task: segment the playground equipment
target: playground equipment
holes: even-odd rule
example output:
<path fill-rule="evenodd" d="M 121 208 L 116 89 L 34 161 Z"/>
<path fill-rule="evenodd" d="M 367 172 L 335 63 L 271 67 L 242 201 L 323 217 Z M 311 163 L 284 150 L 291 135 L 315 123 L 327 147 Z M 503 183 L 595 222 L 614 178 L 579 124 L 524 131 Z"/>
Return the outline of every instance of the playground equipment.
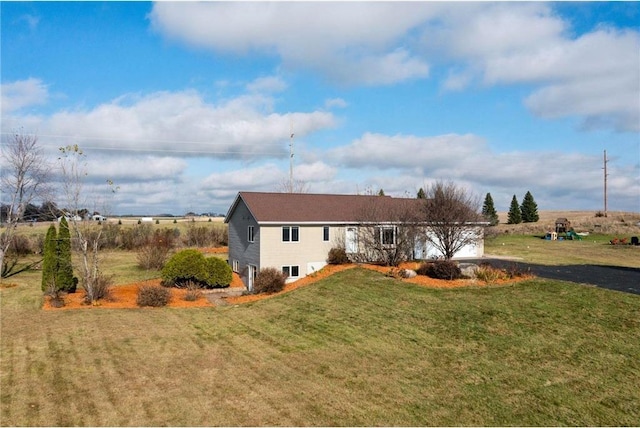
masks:
<path fill-rule="evenodd" d="M 576 233 L 573 229 L 571 229 L 566 232 L 566 237 L 567 239 L 576 240 L 582 240 L 582 237 Z"/>

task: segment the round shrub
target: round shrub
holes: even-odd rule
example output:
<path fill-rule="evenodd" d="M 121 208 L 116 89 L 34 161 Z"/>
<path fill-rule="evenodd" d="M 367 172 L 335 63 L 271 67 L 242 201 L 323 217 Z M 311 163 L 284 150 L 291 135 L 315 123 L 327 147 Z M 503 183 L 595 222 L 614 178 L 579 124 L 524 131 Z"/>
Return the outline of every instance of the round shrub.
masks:
<path fill-rule="evenodd" d="M 433 262 L 423 263 L 417 270 L 417 274 L 424 275 L 437 279 L 452 280 L 461 278 L 462 274 L 458 264 L 450 260 L 438 260 Z"/>
<path fill-rule="evenodd" d="M 143 306 L 158 307 L 166 306 L 169 302 L 171 296 L 171 292 L 169 289 L 157 286 L 150 286 L 146 285 L 140 287 L 138 291 L 137 300 L 137 305 L 143 307 Z"/>
<path fill-rule="evenodd" d="M 327 263 L 337 265 L 351 263 L 346 253 L 345 248 L 339 247 L 331 248 L 328 254 Z"/>
<path fill-rule="evenodd" d="M 206 258 L 198 251 L 194 249 L 187 249 L 175 253 L 167 262 L 162 269 L 161 273 L 162 281 L 162 285 L 169 287 L 174 286 L 179 288 L 191 281 L 202 285 L 206 285 L 209 277 Z"/>
<path fill-rule="evenodd" d="M 282 272 L 274 268 L 265 268 L 260 270 L 254 282 L 254 293 L 258 294 L 261 293 L 275 293 L 281 291 L 284 287 L 287 276 Z"/>
<path fill-rule="evenodd" d="M 209 275 L 207 281 L 210 286 L 217 287 L 227 287 L 232 281 L 232 270 L 228 263 L 221 259 L 217 257 L 211 257 L 206 259 L 206 267 L 208 271 Z"/>

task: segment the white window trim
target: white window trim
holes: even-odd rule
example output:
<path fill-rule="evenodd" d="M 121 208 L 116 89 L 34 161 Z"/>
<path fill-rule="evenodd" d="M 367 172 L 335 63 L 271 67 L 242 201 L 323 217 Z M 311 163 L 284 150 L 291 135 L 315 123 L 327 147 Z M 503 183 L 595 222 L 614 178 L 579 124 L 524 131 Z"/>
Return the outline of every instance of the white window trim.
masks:
<path fill-rule="evenodd" d="M 255 242 L 255 229 L 253 225 L 249 225 L 247 231 L 247 241 L 251 243 Z"/>
<path fill-rule="evenodd" d="M 323 225 L 323 232 L 322 230 L 323 236 L 323 242 L 329 242 L 330 240 L 330 226 L 325 225 L 324 227 Z M 326 234 L 326 238 L 325 235 L 325 229 L 327 233 Z"/>
<path fill-rule="evenodd" d="M 386 248 L 392 248 L 396 246 L 397 244 L 397 227 L 395 226 L 378 226 L 379 232 L 379 241 L 382 246 Z M 390 228 L 393 232 L 393 242 L 391 243 L 386 243 L 384 242 L 385 230 L 389 230 Z"/>
<path fill-rule="evenodd" d="M 239 273 L 239 260 L 233 260 L 232 264 L 232 268 L 233 272 Z"/>
<path fill-rule="evenodd" d="M 295 225 L 290 225 L 292 226 L 282 226 L 281 231 L 281 239 L 283 243 L 296 243 L 300 242 L 300 227 Z M 289 229 L 289 240 L 284 240 L 283 235 L 282 237 L 285 228 Z M 297 229 L 298 238 L 297 240 L 293 240 L 293 228 Z"/>
<path fill-rule="evenodd" d="M 300 276 L 300 269 L 299 265 L 285 265 L 281 267 L 281 271 L 284 273 L 285 272 L 285 268 L 288 268 L 289 272 L 289 274 L 287 278 L 299 278 Z M 296 267 L 298 271 L 298 275 L 295 276 L 291 274 L 293 270 L 294 267 Z"/>

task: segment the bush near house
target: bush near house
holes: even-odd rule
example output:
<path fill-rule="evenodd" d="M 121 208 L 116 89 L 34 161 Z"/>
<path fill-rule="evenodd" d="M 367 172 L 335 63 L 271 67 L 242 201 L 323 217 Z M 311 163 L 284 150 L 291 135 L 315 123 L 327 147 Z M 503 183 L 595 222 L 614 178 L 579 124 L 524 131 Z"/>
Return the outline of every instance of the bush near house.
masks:
<path fill-rule="evenodd" d="M 346 264 L 351 263 L 346 253 L 345 248 L 339 247 L 335 247 L 331 248 L 328 254 L 327 263 L 335 265 Z"/>
<path fill-rule="evenodd" d="M 164 266 L 161 273 L 163 286 L 182 288 L 187 286 L 191 282 L 199 285 L 200 288 L 205 288 L 226 287 L 232 282 L 232 272 L 230 267 L 223 260 L 215 258 L 206 259 L 200 251 L 193 249 L 186 249 L 174 254 Z"/>
<path fill-rule="evenodd" d="M 254 293 L 258 294 L 263 293 L 275 293 L 281 291 L 284 287 L 287 276 L 282 272 L 274 268 L 265 268 L 260 270 L 254 282 Z"/>
<path fill-rule="evenodd" d="M 462 274 L 460 269 L 456 262 L 449 260 L 439 260 L 431 262 L 423 262 L 415 272 L 420 275 L 425 275 L 435 279 L 452 280 L 458 279 L 462 277 Z"/>

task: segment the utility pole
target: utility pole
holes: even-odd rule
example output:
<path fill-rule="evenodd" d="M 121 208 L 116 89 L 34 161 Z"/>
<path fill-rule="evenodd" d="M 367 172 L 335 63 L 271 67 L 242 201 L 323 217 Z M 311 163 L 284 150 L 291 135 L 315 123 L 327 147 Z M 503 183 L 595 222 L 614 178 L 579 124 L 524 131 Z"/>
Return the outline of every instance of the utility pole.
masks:
<path fill-rule="evenodd" d="M 293 162 L 294 154 L 293 147 L 294 141 L 293 122 L 291 118 L 290 127 L 290 159 L 289 182 L 289 193 L 294 193 L 293 171 Z"/>
<path fill-rule="evenodd" d="M 607 168 L 607 164 L 608 160 L 607 159 L 606 150 L 604 150 L 604 156 L 603 161 L 604 167 L 603 165 L 604 175 L 604 217 L 607 217 L 607 175 L 608 177 Z"/>

